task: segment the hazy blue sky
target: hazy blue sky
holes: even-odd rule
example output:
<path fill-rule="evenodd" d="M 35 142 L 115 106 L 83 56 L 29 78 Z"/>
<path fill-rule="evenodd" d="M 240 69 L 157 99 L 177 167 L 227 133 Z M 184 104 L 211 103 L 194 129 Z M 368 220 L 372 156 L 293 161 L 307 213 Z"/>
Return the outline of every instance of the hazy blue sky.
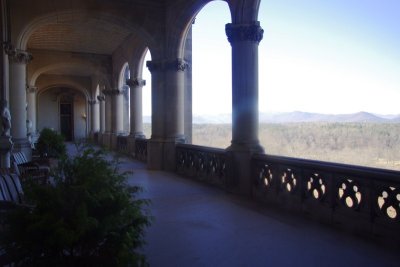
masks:
<path fill-rule="evenodd" d="M 349 113 L 363 111 L 385 114 L 400 114 L 400 0 L 261 0 L 259 20 L 264 31 L 264 37 L 259 46 L 259 109 L 263 112 L 268 111 L 281 112 L 298 110 L 311 112 L 330 113 Z M 193 114 L 214 114 L 231 112 L 231 48 L 225 34 L 225 24 L 230 22 L 230 16 L 227 4 L 222 1 L 213 1 L 204 7 L 197 17 L 193 29 Z M 144 92 L 144 115 L 150 115 L 149 85 Z M 151 77 L 144 77 L 149 81 Z"/>

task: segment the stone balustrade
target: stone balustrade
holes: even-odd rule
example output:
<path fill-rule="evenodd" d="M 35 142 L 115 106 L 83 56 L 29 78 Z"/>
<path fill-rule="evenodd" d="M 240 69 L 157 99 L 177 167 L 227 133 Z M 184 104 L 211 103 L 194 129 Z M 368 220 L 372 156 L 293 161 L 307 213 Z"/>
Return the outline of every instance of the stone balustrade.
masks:
<path fill-rule="evenodd" d="M 220 149 L 186 144 L 178 144 L 176 148 L 176 168 L 178 173 L 199 180 L 225 188 L 227 184 L 227 177 L 226 170 L 227 156 L 224 149 Z"/>
<path fill-rule="evenodd" d="M 147 142 L 148 140 L 144 138 L 136 138 L 135 141 L 135 158 L 143 162 L 147 162 Z"/>
<path fill-rule="evenodd" d="M 258 154 L 252 158 L 252 178 L 254 182 L 253 194 L 255 198 L 271 206 L 302 212 L 306 215 L 341 228 L 379 239 L 400 240 L 400 172 L 373 168 L 292 158 Z"/>

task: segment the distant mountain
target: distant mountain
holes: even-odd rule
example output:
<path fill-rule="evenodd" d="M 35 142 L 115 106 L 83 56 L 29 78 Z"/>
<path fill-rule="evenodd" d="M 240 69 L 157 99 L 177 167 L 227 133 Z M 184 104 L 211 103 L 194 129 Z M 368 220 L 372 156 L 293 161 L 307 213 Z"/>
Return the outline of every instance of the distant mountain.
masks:
<path fill-rule="evenodd" d="M 299 111 L 280 113 L 259 113 L 259 123 L 279 123 L 302 122 L 360 122 L 383 123 L 400 123 L 400 115 L 382 115 L 374 114 L 366 112 L 361 112 L 350 114 L 324 114 L 304 112 Z M 231 114 L 219 114 L 217 115 L 210 115 L 194 116 L 193 123 L 231 123 Z"/>
<path fill-rule="evenodd" d="M 308 122 L 359 122 L 382 123 L 400 123 L 400 114 L 394 115 L 386 115 L 374 114 L 366 112 L 361 112 L 350 114 L 324 114 L 295 111 L 294 112 L 276 113 L 259 113 L 259 123 L 285 123 Z M 231 124 L 231 114 L 217 114 L 215 115 L 195 115 L 193 118 L 193 124 Z M 144 116 L 143 120 L 145 124 L 151 122 L 151 116 Z"/>
<path fill-rule="evenodd" d="M 394 123 L 400 117 L 398 114 L 397 117 L 393 116 L 391 118 L 378 115 L 366 112 L 361 112 L 350 114 L 327 114 L 311 113 L 295 111 L 295 112 L 272 114 L 267 114 L 264 116 L 260 116 L 260 122 L 269 123 L 276 123 L 299 122 L 357 122 L 390 123 Z"/>

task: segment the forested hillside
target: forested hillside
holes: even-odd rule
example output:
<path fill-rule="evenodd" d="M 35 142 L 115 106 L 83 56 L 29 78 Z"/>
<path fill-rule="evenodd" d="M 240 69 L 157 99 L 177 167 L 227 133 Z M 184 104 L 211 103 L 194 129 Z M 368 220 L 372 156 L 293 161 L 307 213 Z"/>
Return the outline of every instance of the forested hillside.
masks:
<path fill-rule="evenodd" d="M 260 124 L 259 135 L 261 144 L 265 149 L 266 153 L 271 154 L 343 163 L 400 170 L 400 124 L 390 123 L 324 123 L 317 122 L 313 123 Z M 223 148 L 229 146 L 231 139 L 231 124 L 193 124 L 193 143 L 198 145 L 211 146 Z"/>

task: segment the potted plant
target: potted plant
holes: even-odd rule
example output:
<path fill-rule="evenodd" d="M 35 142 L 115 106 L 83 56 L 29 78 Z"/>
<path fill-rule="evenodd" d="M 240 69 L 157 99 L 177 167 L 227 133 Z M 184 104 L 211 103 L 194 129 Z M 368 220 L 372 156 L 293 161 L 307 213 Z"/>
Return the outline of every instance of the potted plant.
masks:
<path fill-rule="evenodd" d="M 97 151 L 91 148 L 85 148 L 76 158 L 67 158 L 60 160 L 58 168 L 54 172 L 55 181 L 53 185 L 45 185 L 29 184 L 24 187 L 26 200 L 32 204 L 31 208 L 17 208 L 7 213 L 7 226 L 0 229 L 0 241 L 6 256 L 17 266 L 146 266 L 145 256 L 136 251 L 144 242 L 143 238 L 144 230 L 150 223 L 150 218 L 145 209 L 149 201 L 137 198 L 141 188 L 137 186 L 128 186 L 126 182 L 127 174 L 118 172 L 116 163 L 107 161 L 101 151 Z"/>
<path fill-rule="evenodd" d="M 64 141 L 64 137 L 60 134 L 53 130 L 49 128 L 43 128 L 38 139 L 38 141 L 36 145 L 36 148 L 41 158 L 49 158 L 47 157 L 59 158 L 65 155 L 66 153 L 66 147 Z"/>

